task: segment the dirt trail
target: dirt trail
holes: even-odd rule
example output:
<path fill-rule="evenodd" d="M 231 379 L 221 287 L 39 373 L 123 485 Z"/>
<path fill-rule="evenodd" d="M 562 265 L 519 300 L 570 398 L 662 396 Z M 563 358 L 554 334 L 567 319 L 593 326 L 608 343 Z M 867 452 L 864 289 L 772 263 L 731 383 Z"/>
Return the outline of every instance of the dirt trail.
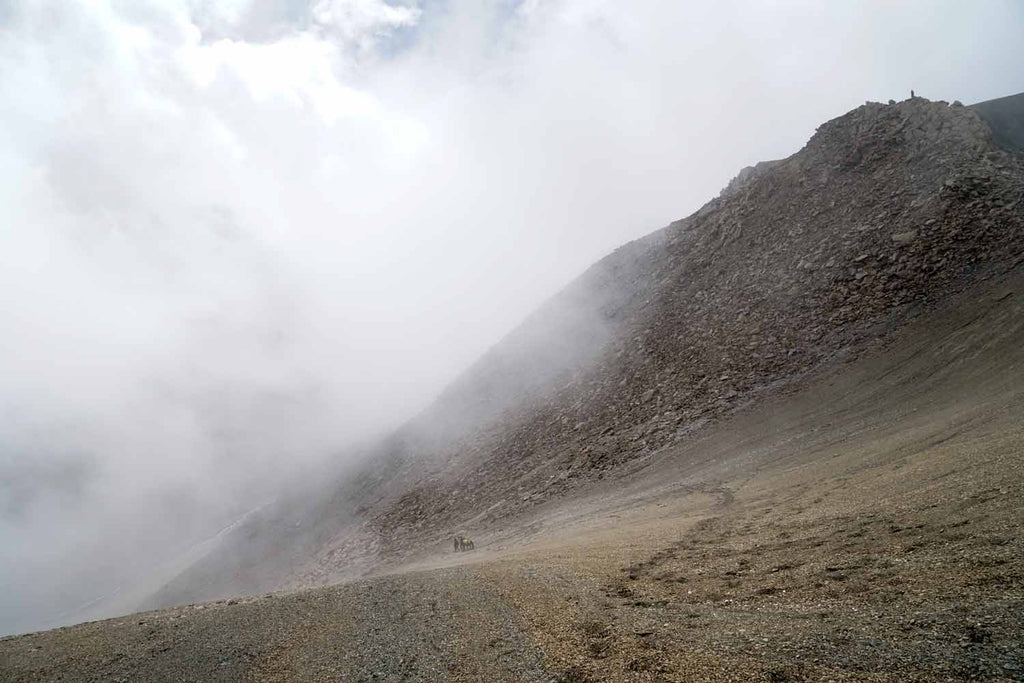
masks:
<path fill-rule="evenodd" d="M 898 345 L 835 363 L 791 395 L 776 397 L 633 465 L 631 473 L 602 481 L 581 498 L 551 502 L 478 539 L 476 553 L 439 552 L 389 575 L 344 585 L 178 608 L 0 640 L 0 681 L 555 681 L 1024 680 L 1024 512 L 1024 276 L 1000 279 L 914 326 Z"/>

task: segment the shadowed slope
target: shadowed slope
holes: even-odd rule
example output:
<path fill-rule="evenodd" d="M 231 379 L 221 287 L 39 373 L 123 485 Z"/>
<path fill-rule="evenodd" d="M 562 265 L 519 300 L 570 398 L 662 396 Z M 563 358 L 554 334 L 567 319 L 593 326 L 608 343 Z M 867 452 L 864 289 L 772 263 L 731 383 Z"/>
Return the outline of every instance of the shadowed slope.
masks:
<path fill-rule="evenodd" d="M 995 143 L 1006 150 L 1024 154 L 1024 92 L 1019 94 L 978 103 L 971 106 L 985 121 L 993 131 Z"/>

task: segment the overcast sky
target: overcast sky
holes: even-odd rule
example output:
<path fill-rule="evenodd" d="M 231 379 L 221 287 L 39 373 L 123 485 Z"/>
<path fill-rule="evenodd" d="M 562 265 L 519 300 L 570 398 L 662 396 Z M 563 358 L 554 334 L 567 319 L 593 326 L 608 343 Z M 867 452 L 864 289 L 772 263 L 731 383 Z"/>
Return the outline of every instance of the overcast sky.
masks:
<path fill-rule="evenodd" d="M 0 632 L 45 621 L 38 597 L 65 585 L 64 603 L 87 602 L 91 577 L 111 570 L 94 559 L 138 556 L 139 539 L 187 538 L 233 505 L 266 496 L 266 477 L 407 418 L 538 304 L 611 249 L 698 209 L 744 165 L 796 152 L 819 124 L 864 102 L 919 95 L 968 103 L 1024 90 L 1024 4 L 1018 0 L 831 2 L 412 1 L 356 0 L 0 0 L 0 548 L 0 585 L 19 587 L 20 598 L 0 597 Z M 175 509 L 175 523 L 150 513 Z"/>

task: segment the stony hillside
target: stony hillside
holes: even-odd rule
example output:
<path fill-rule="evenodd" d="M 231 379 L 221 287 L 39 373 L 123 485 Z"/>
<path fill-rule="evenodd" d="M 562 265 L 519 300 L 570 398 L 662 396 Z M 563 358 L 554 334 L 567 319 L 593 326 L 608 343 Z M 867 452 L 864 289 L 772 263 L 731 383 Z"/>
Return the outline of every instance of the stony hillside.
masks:
<path fill-rule="evenodd" d="M 919 315 L 887 344 L 849 362 L 827 363 L 808 375 L 795 392 L 769 396 L 640 462 L 493 526 L 474 553 L 452 553 L 450 546 L 388 575 L 304 590 L 228 599 L 0 639 L 0 680 L 9 681 L 281 682 L 285 681 L 583 683 L 802 681 L 1024 681 L 1024 538 L 1024 290 L 1024 263 L 987 271 L 992 276 Z M 277 510 L 276 527 L 253 524 L 244 537 L 288 539 L 285 523 L 300 507 Z"/>
<path fill-rule="evenodd" d="M 1005 126 L 969 107 L 917 98 L 898 103 L 869 103 L 821 126 L 804 148 L 789 158 L 748 169 L 697 213 L 616 251 L 595 265 L 470 368 L 431 408 L 367 453 L 357 472 L 261 511 L 154 598 L 151 605 L 167 605 L 289 586 L 318 584 L 405 562 L 441 550 L 456 531 L 484 539 L 542 502 L 637 468 L 659 451 L 684 440 L 743 407 L 797 387 L 808 372 L 886 344 L 900 329 L 952 295 L 1024 260 L 1024 158 L 1006 144 Z"/>

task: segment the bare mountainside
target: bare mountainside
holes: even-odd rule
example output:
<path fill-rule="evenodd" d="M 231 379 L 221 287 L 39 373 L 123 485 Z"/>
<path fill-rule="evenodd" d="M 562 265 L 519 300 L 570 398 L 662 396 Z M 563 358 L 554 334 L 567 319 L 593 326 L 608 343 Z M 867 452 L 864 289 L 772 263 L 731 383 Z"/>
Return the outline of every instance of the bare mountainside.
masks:
<path fill-rule="evenodd" d="M 639 467 L 615 471 L 591 486 L 541 504 L 485 535 L 477 553 L 439 553 L 392 573 L 332 586 L 186 606 L 0 640 L 0 679 L 15 681 L 675 681 L 923 681 L 1024 679 L 1024 588 L 1021 503 L 1024 492 L 1024 267 L 1017 265 L 920 316 L 884 347 L 818 368 L 794 392 L 772 396 L 661 451 Z"/>
<path fill-rule="evenodd" d="M 153 607 L 221 598 L 213 602 L 0 640 L 0 670 L 8 680 L 390 680 L 395 681 L 1024 680 L 1022 547 L 1024 425 L 1024 159 L 999 141 L 1000 127 L 969 107 L 917 99 L 886 105 L 870 103 L 823 125 L 801 152 L 747 170 L 699 212 L 620 249 L 593 267 L 469 369 L 430 409 L 369 452 L 361 468 L 252 513 L 149 601 Z M 451 553 L 452 533 L 473 536 L 477 553 Z M 240 594 L 303 588 L 269 596 L 229 598 Z"/>
<path fill-rule="evenodd" d="M 454 532 L 477 536 L 500 533 L 510 518 L 625 467 L 635 467 L 740 407 L 799 383 L 805 372 L 883 343 L 910 320 L 999 267 L 1017 262 L 1024 247 L 1024 165 L 1020 156 L 997 146 L 993 129 L 971 108 L 917 98 L 892 105 L 869 103 L 821 126 L 805 147 L 790 158 L 749 168 L 697 213 L 622 248 L 597 263 L 470 368 L 430 409 L 379 445 L 358 472 L 262 510 L 146 604 L 154 607 L 349 578 L 444 549 Z"/>

